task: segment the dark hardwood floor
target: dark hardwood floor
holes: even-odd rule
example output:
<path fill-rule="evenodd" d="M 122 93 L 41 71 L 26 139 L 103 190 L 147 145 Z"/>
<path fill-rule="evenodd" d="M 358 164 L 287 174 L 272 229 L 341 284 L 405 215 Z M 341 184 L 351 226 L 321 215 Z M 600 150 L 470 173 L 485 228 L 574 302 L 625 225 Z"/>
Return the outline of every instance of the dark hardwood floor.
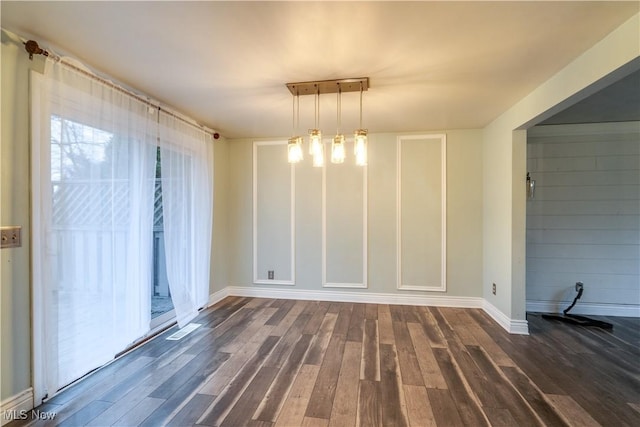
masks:
<path fill-rule="evenodd" d="M 140 425 L 145 426 L 373 426 L 565 426 L 640 426 L 640 318 L 606 318 L 615 325 L 613 331 L 572 326 L 542 319 L 539 314 L 528 314 L 531 336 L 509 335 L 481 310 L 283 300 L 230 297 L 202 313 L 195 322 L 203 326 L 178 342 L 164 339 L 175 331 L 174 327 L 50 399 L 37 410 L 56 414 L 54 420 L 15 421 L 10 426 Z"/>

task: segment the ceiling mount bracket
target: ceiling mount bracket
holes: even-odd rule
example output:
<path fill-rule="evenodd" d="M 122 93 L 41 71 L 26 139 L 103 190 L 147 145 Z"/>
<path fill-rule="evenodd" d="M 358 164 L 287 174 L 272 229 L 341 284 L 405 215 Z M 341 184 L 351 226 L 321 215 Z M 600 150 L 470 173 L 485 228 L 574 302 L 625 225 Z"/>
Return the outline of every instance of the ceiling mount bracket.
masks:
<path fill-rule="evenodd" d="M 287 83 L 286 85 L 292 95 L 311 95 L 335 93 L 342 92 L 354 92 L 367 91 L 369 87 L 369 77 L 363 77 L 361 78 L 353 78 L 330 80 L 299 82 Z"/>

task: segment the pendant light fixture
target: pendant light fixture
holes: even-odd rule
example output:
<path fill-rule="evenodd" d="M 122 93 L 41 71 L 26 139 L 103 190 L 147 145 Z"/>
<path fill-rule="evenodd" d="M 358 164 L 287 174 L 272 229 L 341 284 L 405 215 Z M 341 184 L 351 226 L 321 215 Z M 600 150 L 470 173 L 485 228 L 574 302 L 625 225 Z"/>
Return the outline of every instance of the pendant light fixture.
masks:
<path fill-rule="evenodd" d="M 315 167 L 323 167 L 325 163 L 324 158 L 324 144 L 320 140 L 320 145 L 318 149 L 315 153 L 312 158 L 312 165 Z"/>
<path fill-rule="evenodd" d="M 300 162 L 303 158 L 303 153 L 302 146 L 303 138 L 300 136 L 295 136 L 297 132 L 297 126 L 299 119 L 299 96 L 297 92 L 293 98 L 293 136 L 288 141 L 288 163 L 296 163 Z"/>
<path fill-rule="evenodd" d="M 322 134 L 319 128 L 320 106 L 320 90 L 319 85 L 315 85 L 317 89 L 315 94 L 314 111 L 314 129 L 309 130 L 309 147 L 310 155 L 312 155 L 314 167 L 320 167 L 324 166 L 324 145 L 322 141 Z"/>
<path fill-rule="evenodd" d="M 341 89 L 338 84 L 337 101 L 337 131 L 336 135 L 333 140 L 331 150 L 331 162 L 335 164 L 343 163 L 345 159 L 345 142 L 344 135 L 340 133 L 341 129 Z"/>
<path fill-rule="evenodd" d="M 367 91 L 369 87 L 369 77 L 355 78 L 289 83 L 285 84 L 294 97 L 293 124 L 293 135 L 297 135 L 299 122 L 299 95 L 315 95 L 314 114 L 314 128 L 309 130 L 309 153 L 313 160 L 313 166 L 320 167 L 325 165 L 324 146 L 322 139 L 322 133 L 319 128 L 320 106 L 320 94 L 337 93 L 337 132 L 331 143 L 331 163 L 343 163 L 346 157 L 345 138 L 341 131 L 341 104 L 342 92 L 360 92 L 360 105 L 359 128 L 354 133 L 354 151 L 356 165 L 367 166 L 367 129 L 362 129 L 362 115 L 363 91 Z M 298 163 L 303 159 L 302 145 L 304 139 L 300 136 L 292 136 L 288 142 L 288 159 L 290 163 Z"/>
<path fill-rule="evenodd" d="M 354 152 L 357 165 L 362 166 L 367 165 L 367 136 L 368 130 L 362 128 L 362 94 L 363 96 L 362 81 L 360 85 L 359 125 L 359 129 L 356 130 L 354 134 Z"/>

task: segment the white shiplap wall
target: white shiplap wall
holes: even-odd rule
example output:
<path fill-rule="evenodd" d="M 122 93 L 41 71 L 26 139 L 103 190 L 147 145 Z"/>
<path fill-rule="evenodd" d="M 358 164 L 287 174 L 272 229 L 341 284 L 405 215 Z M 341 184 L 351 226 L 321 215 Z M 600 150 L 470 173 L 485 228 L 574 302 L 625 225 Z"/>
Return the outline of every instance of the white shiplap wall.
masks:
<path fill-rule="evenodd" d="M 528 131 L 527 168 L 536 183 L 535 197 L 527 201 L 527 311 L 559 312 L 567 307 L 576 295 L 575 282 L 584 281 L 584 294 L 571 313 L 634 316 L 640 316 L 640 122 L 542 126 L 534 127 Z"/>

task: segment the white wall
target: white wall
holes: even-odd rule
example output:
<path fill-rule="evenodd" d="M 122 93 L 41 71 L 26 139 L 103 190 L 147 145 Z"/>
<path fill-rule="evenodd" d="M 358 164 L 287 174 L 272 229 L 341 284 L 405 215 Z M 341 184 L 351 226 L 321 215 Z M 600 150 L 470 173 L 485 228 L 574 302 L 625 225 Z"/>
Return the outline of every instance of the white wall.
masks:
<path fill-rule="evenodd" d="M 252 164 L 253 140 L 229 140 L 229 261 L 229 285 L 339 292 L 339 288 L 322 288 L 322 170 L 311 167 L 308 154 L 303 164 L 295 165 L 296 271 L 295 286 L 253 284 Z M 482 195 L 481 130 L 454 130 L 443 132 L 424 132 L 424 134 L 446 133 L 447 140 L 447 292 L 428 292 L 433 295 L 472 297 L 481 297 L 482 257 Z M 396 289 L 396 221 L 397 205 L 396 134 L 372 134 L 369 139 L 369 161 L 367 173 L 367 289 L 347 289 L 352 292 L 410 294 L 423 295 L 427 292 L 401 290 Z M 352 156 L 348 156 L 345 164 L 334 167 L 355 168 Z M 342 218 L 328 217 L 327 221 L 338 221 Z M 351 265 L 344 265 L 345 270 L 351 271 Z M 355 221 L 355 227 L 361 226 L 361 222 Z"/>
<path fill-rule="evenodd" d="M 213 199 L 214 209 L 211 262 L 211 274 L 210 293 L 212 294 L 223 289 L 228 282 L 228 231 L 229 219 L 228 221 L 229 175 L 229 155 L 228 142 L 223 136 L 218 140 L 214 140 L 214 195 Z"/>
<path fill-rule="evenodd" d="M 567 307 L 576 295 L 575 286 L 576 281 L 584 282 L 584 295 L 572 312 L 588 314 L 628 315 L 640 315 L 640 122 L 627 122 L 533 127 L 528 133 L 527 158 L 527 169 L 536 183 L 535 197 L 527 202 L 527 306 L 529 310 L 558 312 Z"/>
<path fill-rule="evenodd" d="M 525 227 L 526 205 L 524 194 L 526 171 L 526 129 L 619 79 L 640 68 L 640 14 L 637 14 L 517 103 L 483 129 L 483 192 L 484 196 L 483 255 L 483 298 L 499 312 L 511 319 L 522 320 L 526 319 L 525 288 Z M 497 294 L 492 294 L 492 283 L 497 283 Z"/>
<path fill-rule="evenodd" d="M 0 402 L 27 390 L 31 385 L 31 378 L 30 269 L 30 211 L 29 108 L 28 76 L 30 68 L 42 66 L 39 57 L 30 62 L 21 42 L 2 30 L 1 63 L 1 90 L 2 96 L 0 154 L 0 226 L 15 225 L 22 226 L 22 247 L 0 250 L 0 268 L 1 278 L 0 301 L 0 325 L 1 329 L 0 350 L 0 377 L 1 383 Z"/>

